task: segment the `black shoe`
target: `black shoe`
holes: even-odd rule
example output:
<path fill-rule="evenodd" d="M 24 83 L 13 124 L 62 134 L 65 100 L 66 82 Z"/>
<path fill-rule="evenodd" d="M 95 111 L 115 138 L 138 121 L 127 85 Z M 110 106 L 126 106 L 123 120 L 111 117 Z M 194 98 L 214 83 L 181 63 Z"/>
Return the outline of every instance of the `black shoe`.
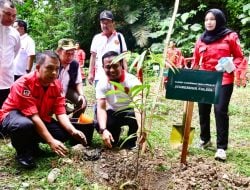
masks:
<path fill-rule="evenodd" d="M 28 169 L 32 169 L 36 167 L 36 165 L 32 156 L 27 154 L 20 154 L 16 156 L 16 159 L 19 164 L 24 168 Z"/>

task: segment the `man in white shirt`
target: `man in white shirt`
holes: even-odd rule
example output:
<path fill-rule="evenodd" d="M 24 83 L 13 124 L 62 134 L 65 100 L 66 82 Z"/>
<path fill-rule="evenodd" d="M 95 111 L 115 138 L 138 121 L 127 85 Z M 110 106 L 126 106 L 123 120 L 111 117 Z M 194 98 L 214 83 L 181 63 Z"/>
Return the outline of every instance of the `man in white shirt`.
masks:
<path fill-rule="evenodd" d="M 35 43 L 33 39 L 28 35 L 27 30 L 27 24 L 25 21 L 21 20 L 16 20 L 13 26 L 19 33 L 20 34 L 21 42 L 21 48 L 18 53 L 14 61 L 14 70 L 15 80 L 16 80 L 23 75 L 30 72 L 33 66 L 33 62 L 35 57 Z"/>
<path fill-rule="evenodd" d="M 122 62 L 112 63 L 113 59 L 119 54 L 113 51 L 109 51 L 103 55 L 102 59 L 103 63 L 103 68 L 105 72 L 107 78 L 99 81 L 96 87 L 97 111 L 97 119 L 98 123 L 96 127 L 101 136 L 104 143 L 107 147 L 111 148 L 119 143 L 119 139 L 121 131 L 121 127 L 127 124 L 129 128 L 128 132 L 128 136 L 135 135 L 135 136 L 129 139 L 125 142 L 123 147 L 129 149 L 135 147 L 137 138 L 135 134 L 140 133 L 140 128 L 141 120 L 141 116 L 139 112 L 128 107 L 131 102 L 131 99 L 128 95 L 130 89 L 137 85 L 141 84 L 139 80 L 133 75 L 125 71 L 122 67 Z M 109 81 L 115 81 L 125 88 L 125 93 L 115 93 L 107 95 L 110 90 L 115 90 L 118 88 Z"/>
<path fill-rule="evenodd" d="M 18 52 L 20 48 L 20 36 L 19 34 L 12 26 L 16 18 L 17 11 L 14 5 L 11 1 L 7 0 L 0 0 L 0 20 L 1 18 L 0 27 L 0 95 L 1 93 L 0 100 L 0 108 L 1 108 L 4 101 L 7 97 L 10 91 L 10 87 L 14 82 L 14 66 L 13 61 Z"/>
<path fill-rule="evenodd" d="M 114 18 L 112 12 L 107 10 L 104 10 L 104 11 L 100 13 L 100 24 L 102 32 L 94 36 L 94 37 L 92 41 L 90 52 L 91 50 L 91 55 L 90 59 L 89 70 L 88 80 L 91 85 L 94 82 L 95 86 L 97 82 L 97 81 L 101 79 L 105 74 L 105 73 L 102 66 L 102 55 L 108 51 L 114 51 L 120 53 L 127 51 L 127 47 L 125 41 L 125 40 L 122 34 L 117 32 L 116 31 L 114 27 Z M 125 60 L 123 60 L 123 65 L 125 70 L 127 70 L 127 64 Z"/>

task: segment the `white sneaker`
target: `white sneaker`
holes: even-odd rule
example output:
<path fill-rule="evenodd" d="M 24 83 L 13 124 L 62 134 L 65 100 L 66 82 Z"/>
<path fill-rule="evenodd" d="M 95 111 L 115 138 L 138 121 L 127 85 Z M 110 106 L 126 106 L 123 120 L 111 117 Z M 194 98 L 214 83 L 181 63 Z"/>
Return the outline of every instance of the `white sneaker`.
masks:
<path fill-rule="evenodd" d="M 226 151 L 223 149 L 217 149 L 217 151 L 215 155 L 215 159 L 217 160 L 224 161 L 226 160 Z"/>
<path fill-rule="evenodd" d="M 212 146 L 212 144 L 210 140 L 207 142 L 206 142 L 202 140 L 200 140 L 199 144 L 199 148 L 204 149 L 205 149 Z"/>

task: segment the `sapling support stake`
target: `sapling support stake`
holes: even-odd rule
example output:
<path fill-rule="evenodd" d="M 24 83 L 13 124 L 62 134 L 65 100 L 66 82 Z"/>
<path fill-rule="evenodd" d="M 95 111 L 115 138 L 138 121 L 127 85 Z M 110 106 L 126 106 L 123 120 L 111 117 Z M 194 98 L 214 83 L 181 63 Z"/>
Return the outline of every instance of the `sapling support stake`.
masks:
<path fill-rule="evenodd" d="M 168 45 L 170 40 L 171 34 L 172 33 L 174 24 L 178 10 L 179 4 L 179 0 L 175 0 L 174 9 L 170 24 L 166 38 L 166 45 L 164 49 L 163 56 L 163 61 L 167 60 L 166 59 L 166 54 Z M 157 86 L 157 92 L 160 92 L 162 90 L 163 82 L 162 77 L 163 79 L 163 67 L 161 67 L 159 77 L 160 79 Z M 153 98 L 153 103 L 150 116 L 151 115 L 153 115 L 154 112 L 155 114 L 156 103 L 158 102 L 159 94 L 161 93 L 156 93 L 156 95 L 154 99 Z M 153 118 L 151 117 L 150 117 L 148 123 L 148 130 L 149 132 L 152 127 L 152 122 Z M 146 147 L 146 140 L 142 145 L 142 151 L 141 149 L 142 154 L 145 153 Z"/>

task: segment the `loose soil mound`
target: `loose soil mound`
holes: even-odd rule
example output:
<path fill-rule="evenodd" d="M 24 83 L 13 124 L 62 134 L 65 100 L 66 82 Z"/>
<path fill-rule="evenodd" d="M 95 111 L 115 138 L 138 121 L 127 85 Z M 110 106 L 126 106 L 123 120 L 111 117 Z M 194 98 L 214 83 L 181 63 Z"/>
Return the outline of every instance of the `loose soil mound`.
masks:
<path fill-rule="evenodd" d="M 232 169 L 227 165 L 228 164 L 205 158 L 197 157 L 189 157 L 188 166 L 181 166 L 178 159 L 174 162 L 166 159 L 161 153 L 161 150 L 157 150 L 158 153 L 153 155 L 148 152 L 137 159 L 138 155 L 138 151 L 136 150 L 128 151 L 130 150 L 110 150 L 104 149 L 101 153 L 101 155 L 99 159 L 95 161 L 88 161 L 83 163 L 84 173 L 86 174 L 89 181 L 95 183 L 114 189 L 128 189 L 159 190 L 174 189 L 178 190 L 183 189 L 250 189 L 250 178 L 240 176 L 240 175 L 233 173 Z M 78 156 L 73 157 L 78 160 L 80 158 L 78 153 Z"/>

